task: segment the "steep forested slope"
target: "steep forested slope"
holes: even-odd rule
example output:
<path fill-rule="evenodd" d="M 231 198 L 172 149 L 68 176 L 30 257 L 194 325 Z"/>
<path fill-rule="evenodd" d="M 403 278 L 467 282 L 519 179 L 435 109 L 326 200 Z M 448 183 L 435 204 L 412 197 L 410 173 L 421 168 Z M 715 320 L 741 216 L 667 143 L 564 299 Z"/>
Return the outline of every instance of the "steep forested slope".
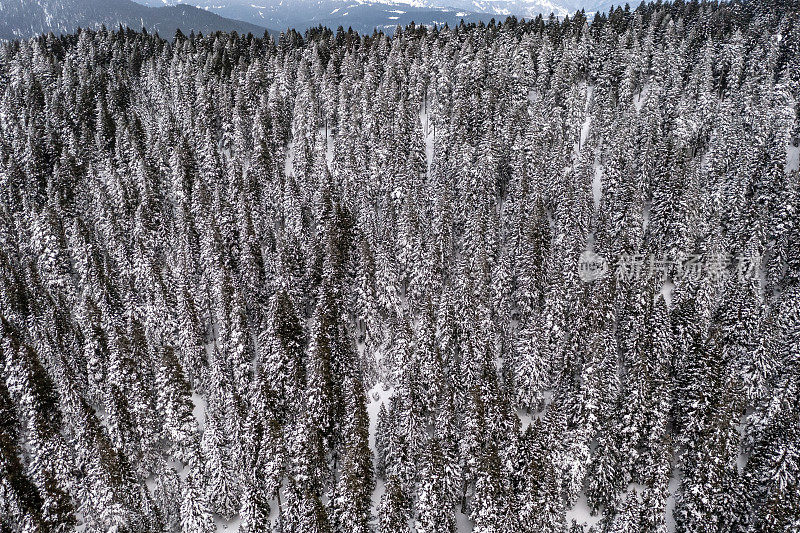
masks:
<path fill-rule="evenodd" d="M 130 0 L 0 0 L 0 39 L 28 38 L 40 34 L 51 32 L 57 34 L 74 32 L 79 28 L 98 28 L 102 25 L 115 29 L 120 25 L 138 30 L 145 28 L 151 32 L 158 32 L 170 38 L 178 28 L 187 33 L 194 31 L 206 34 L 216 31 L 236 31 L 245 34 L 264 35 L 265 27 L 241 21 L 228 19 L 193 6 L 183 5 L 154 8 L 144 6 Z"/>
<path fill-rule="evenodd" d="M 243 532 L 552 532 L 787 532 L 800 527 L 800 202 L 798 164 L 800 73 L 800 23 L 791 2 L 650 4 L 585 20 L 515 22 L 434 30 L 411 26 L 389 37 L 320 30 L 265 39 L 220 34 L 163 40 L 147 33 L 96 31 L 1 44 L 0 58 L 0 527 L 3 531 L 208 532 L 227 525 Z"/>

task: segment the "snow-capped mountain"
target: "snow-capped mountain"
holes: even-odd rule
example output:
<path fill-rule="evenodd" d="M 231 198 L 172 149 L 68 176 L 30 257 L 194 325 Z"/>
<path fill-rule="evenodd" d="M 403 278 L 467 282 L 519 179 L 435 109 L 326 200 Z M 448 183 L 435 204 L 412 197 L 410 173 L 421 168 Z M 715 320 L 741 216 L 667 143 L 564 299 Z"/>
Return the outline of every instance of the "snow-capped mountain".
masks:
<path fill-rule="evenodd" d="M 563 16 L 583 8 L 590 12 L 607 8 L 612 2 L 608 0 L 591 0 L 585 3 L 578 0 L 136 0 L 151 6 L 173 5 L 183 1 L 228 17 L 273 28 L 282 29 L 291 27 L 300 30 L 319 25 L 335 28 L 339 26 L 350 27 L 360 32 L 370 32 L 375 28 L 392 31 L 397 25 L 406 25 L 413 21 L 418 24 L 456 24 L 461 20 L 472 22 L 480 20 L 502 19 L 510 15 L 528 18 L 541 14 Z"/>
<path fill-rule="evenodd" d="M 136 29 L 143 27 L 169 36 L 177 28 L 207 33 L 214 30 L 262 33 L 266 27 L 276 30 L 295 28 L 301 31 L 319 25 L 335 28 L 342 26 L 365 34 L 377 29 L 387 32 L 412 22 L 425 25 L 458 24 L 462 19 L 466 22 L 488 21 L 493 18 L 501 20 L 510 15 L 527 18 L 540 14 L 564 16 L 583 8 L 589 13 L 607 9 L 614 0 L 462 0 L 134 0 L 0 0 L 0 38 L 26 37 L 51 31 L 57 34 L 70 32 L 80 27 L 116 26 L 120 24 Z"/>
<path fill-rule="evenodd" d="M 513 15 L 528 18 L 541 14 L 547 15 L 552 13 L 560 17 L 572 14 L 583 9 L 587 12 L 592 13 L 606 10 L 612 5 L 621 3 L 610 0 L 591 0 L 587 1 L 575 0 L 441 0 L 456 8 L 481 13 L 490 13 L 502 15 Z"/>
<path fill-rule="evenodd" d="M 534 16 L 541 13 L 547 14 L 551 12 L 559 16 L 568 14 L 567 9 L 561 5 L 548 0 L 446 0 L 456 7 L 464 9 L 470 9 L 477 12 L 484 13 L 490 13 L 504 15 L 514 15 L 528 17 Z"/>
<path fill-rule="evenodd" d="M 294 28 L 300 30 L 319 25 L 335 28 L 340 26 L 367 33 L 376 28 L 385 31 L 391 31 L 398 25 L 406 25 L 412 22 L 428 25 L 456 24 L 462 19 L 468 22 L 487 21 L 493 18 L 494 12 L 479 13 L 473 10 L 449 6 L 438 6 L 428 0 L 390 1 L 382 0 L 180 0 L 138 0 L 150 6 L 175 5 L 182 1 L 224 16 L 276 29 Z"/>

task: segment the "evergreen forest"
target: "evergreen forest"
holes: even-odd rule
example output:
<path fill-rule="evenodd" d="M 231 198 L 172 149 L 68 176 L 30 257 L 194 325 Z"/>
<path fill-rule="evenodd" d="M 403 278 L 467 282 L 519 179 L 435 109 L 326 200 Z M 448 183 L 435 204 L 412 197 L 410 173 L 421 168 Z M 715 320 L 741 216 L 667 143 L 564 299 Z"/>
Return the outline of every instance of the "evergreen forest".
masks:
<path fill-rule="evenodd" d="M 0 43 L 0 532 L 212 533 L 778 533 L 800 532 L 800 4 L 795 0 L 674 1 L 611 8 L 607 13 L 398 28 L 391 35 L 322 28 L 256 36 L 226 33 L 160 35 L 118 26 Z"/>

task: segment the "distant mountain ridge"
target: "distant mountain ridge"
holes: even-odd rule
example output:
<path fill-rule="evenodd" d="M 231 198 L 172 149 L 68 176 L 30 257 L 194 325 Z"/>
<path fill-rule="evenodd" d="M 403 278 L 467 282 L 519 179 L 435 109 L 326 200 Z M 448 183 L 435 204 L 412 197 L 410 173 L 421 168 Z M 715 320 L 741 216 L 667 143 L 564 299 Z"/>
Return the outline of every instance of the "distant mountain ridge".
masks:
<path fill-rule="evenodd" d="M 96 28 L 104 25 L 110 29 L 120 25 L 138 30 L 143 27 L 152 32 L 157 32 L 164 36 L 170 36 L 179 28 L 185 33 L 192 31 L 206 33 L 217 31 L 262 34 L 267 30 L 264 26 L 238 20 L 229 19 L 215 13 L 190 5 L 180 4 L 157 7 L 151 7 L 128 0 L 0 0 L 0 39 L 28 38 L 37 35 L 50 32 L 57 34 L 73 32 L 79 28 Z"/>
<path fill-rule="evenodd" d="M 493 18 L 500 20 L 512 15 L 522 18 L 531 18 L 539 14 L 565 16 L 584 8 L 589 13 L 606 10 L 617 2 L 608 0 L 306 0 L 0 0 L 0 39 L 26 38 L 50 32 L 57 34 L 74 32 L 78 28 L 116 27 L 120 25 L 137 30 L 144 29 L 169 37 L 178 29 L 205 33 L 217 31 L 262 34 L 269 28 L 272 33 L 291 28 L 301 31 L 320 25 L 334 29 L 340 26 L 369 34 L 375 29 L 391 33 L 398 26 L 404 26 L 414 22 L 421 25 L 456 25 L 462 20 L 466 22 L 488 21 Z"/>
<path fill-rule="evenodd" d="M 178 2 L 188 2 L 224 16 L 278 29 L 294 28 L 301 31 L 313 26 L 322 25 L 334 29 L 339 26 L 350 27 L 362 33 L 371 33 L 375 28 L 391 32 L 397 25 L 406 25 L 412 22 L 425 25 L 458 24 L 462 19 L 466 22 L 488 21 L 493 18 L 500 20 L 512 15 L 529 19 L 541 14 L 547 16 L 552 13 L 560 17 L 573 14 L 583 8 L 588 12 L 605 11 L 612 5 L 623 3 L 610 0 L 348 0 L 136 0 L 150 6 L 172 5 Z"/>
<path fill-rule="evenodd" d="M 551 13 L 560 17 L 574 14 L 582 9 L 589 13 L 606 11 L 613 5 L 624 5 L 625 1 L 601 0 L 464 0 L 434 0 L 448 4 L 460 9 L 469 9 L 473 11 L 484 13 L 493 13 L 503 15 L 514 15 L 520 17 L 530 18 L 540 14 L 547 16 Z"/>
<path fill-rule="evenodd" d="M 446 6 L 438 7 L 426 1 L 411 0 L 404 2 L 377 0 L 182 0 L 224 16 L 282 30 L 292 28 L 302 32 L 308 28 L 320 25 L 335 29 L 339 27 L 350 28 L 361 33 L 370 33 L 375 29 L 391 32 L 399 25 L 404 26 L 413 22 L 424 25 L 456 24 L 462 19 L 468 22 L 487 21 L 493 18 L 494 14 L 478 13 L 473 10 Z M 150 6 L 175 4 L 178 0 L 137 0 Z"/>

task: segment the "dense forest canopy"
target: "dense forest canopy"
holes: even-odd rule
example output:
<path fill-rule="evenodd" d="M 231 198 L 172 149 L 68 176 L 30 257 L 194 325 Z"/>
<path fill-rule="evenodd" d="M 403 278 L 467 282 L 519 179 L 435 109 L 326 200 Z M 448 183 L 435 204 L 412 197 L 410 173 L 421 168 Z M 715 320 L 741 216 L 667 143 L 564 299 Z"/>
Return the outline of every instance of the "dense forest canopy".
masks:
<path fill-rule="evenodd" d="M 264 38 L 221 33 L 164 38 L 144 32 L 98 30 L 0 44 L 0 532 L 210 532 L 227 525 L 244 533 L 653 532 L 784 532 L 800 530 L 800 107 L 800 22 L 797 2 L 676 2 L 613 9 L 606 14 L 435 28 L 409 25 L 390 36 L 323 29 Z"/>

